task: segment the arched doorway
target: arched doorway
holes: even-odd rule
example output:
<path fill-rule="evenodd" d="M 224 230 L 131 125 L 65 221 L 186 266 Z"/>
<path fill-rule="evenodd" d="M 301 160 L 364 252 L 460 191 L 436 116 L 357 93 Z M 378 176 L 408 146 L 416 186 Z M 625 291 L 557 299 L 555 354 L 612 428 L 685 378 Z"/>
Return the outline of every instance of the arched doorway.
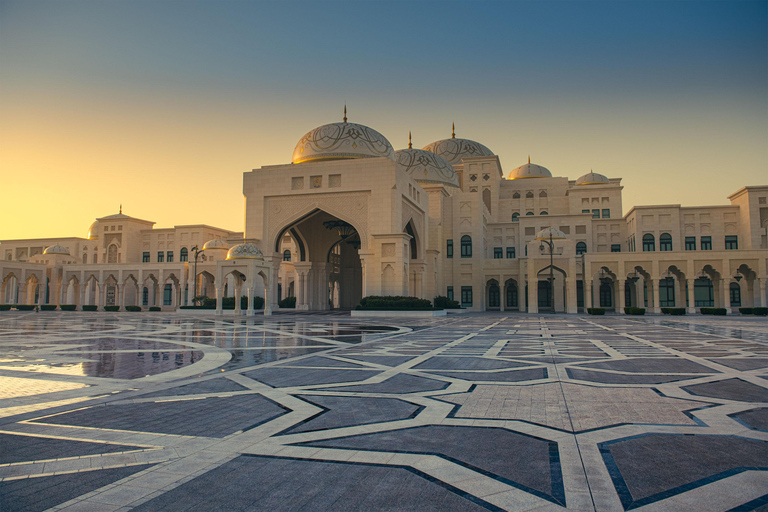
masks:
<path fill-rule="evenodd" d="M 565 281 L 566 275 L 564 271 L 556 266 L 547 265 L 538 272 L 535 287 L 537 293 L 534 304 L 536 304 L 539 311 L 560 312 L 567 312 Z M 554 280 L 550 284 L 550 278 Z"/>
<path fill-rule="evenodd" d="M 501 310 L 501 292 L 499 284 L 494 278 L 488 281 L 486 286 L 487 290 L 487 310 Z"/>
<path fill-rule="evenodd" d="M 505 310 L 519 310 L 518 295 L 518 289 L 516 281 L 512 279 L 508 279 L 505 284 Z"/>

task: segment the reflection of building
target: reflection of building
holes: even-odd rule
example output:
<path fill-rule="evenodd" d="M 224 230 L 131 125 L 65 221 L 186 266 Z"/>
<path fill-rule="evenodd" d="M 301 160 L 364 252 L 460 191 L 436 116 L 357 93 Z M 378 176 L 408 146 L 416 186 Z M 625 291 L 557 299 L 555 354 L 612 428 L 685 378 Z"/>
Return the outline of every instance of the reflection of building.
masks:
<path fill-rule="evenodd" d="M 262 295 L 266 286 L 269 306 L 276 307 L 279 297 L 296 296 L 298 309 L 352 308 L 365 295 L 409 295 L 429 298 L 444 294 L 475 310 L 515 310 L 537 312 L 551 309 L 553 298 L 556 310 L 573 313 L 585 307 L 602 306 L 620 311 L 624 306 L 681 307 L 766 305 L 767 272 L 768 186 L 744 187 L 730 196 L 730 205 L 703 207 L 635 206 L 622 218 L 622 182 L 590 171 L 573 182 L 529 161 L 504 175 L 498 157 L 482 144 L 452 136 L 419 149 L 394 150 L 383 134 L 347 120 L 312 129 L 296 144 L 291 164 L 262 167 L 245 173 L 243 189 L 246 200 L 245 234 L 201 225 L 152 230 L 152 223 L 119 214 L 98 219 L 88 239 L 4 240 L 0 246 L 2 280 L 0 302 L 100 303 L 177 305 L 192 299 L 194 267 L 192 247 L 214 240 L 223 247 L 204 251 L 197 263 L 198 293 L 210 296 Z M 537 234 L 549 227 L 559 235 L 553 241 L 553 255 Z M 226 260 L 225 248 L 246 240 L 240 255 Z"/>

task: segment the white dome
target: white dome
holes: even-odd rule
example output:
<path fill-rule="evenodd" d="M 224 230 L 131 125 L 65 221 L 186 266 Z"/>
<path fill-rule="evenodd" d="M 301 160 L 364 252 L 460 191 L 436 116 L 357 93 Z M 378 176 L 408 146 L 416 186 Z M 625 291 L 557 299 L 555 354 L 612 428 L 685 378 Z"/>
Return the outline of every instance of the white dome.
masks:
<path fill-rule="evenodd" d="M 422 148 L 440 156 L 452 165 L 457 165 L 462 163 L 462 159 L 466 157 L 493 156 L 494 154 L 489 148 L 475 141 L 465 139 L 455 138 L 455 132 L 450 139 L 445 139 L 434 142 Z"/>
<path fill-rule="evenodd" d="M 391 144 L 383 135 L 369 127 L 354 123 L 348 123 L 345 117 L 343 122 L 323 125 L 312 130 L 302 137 L 295 147 L 292 159 L 293 164 L 323 160 L 350 159 L 384 157 L 394 160 L 394 150 Z"/>
<path fill-rule="evenodd" d="M 203 246 L 203 250 L 216 249 L 220 249 L 224 250 L 229 249 L 228 244 L 224 241 L 220 239 L 213 239 L 206 242 Z"/>
<path fill-rule="evenodd" d="M 536 240 L 549 240 L 551 234 L 551 239 L 555 240 L 560 239 L 566 239 L 566 234 L 556 228 L 548 227 L 543 229 L 537 233 L 534 238 Z"/>
<path fill-rule="evenodd" d="M 100 226 L 98 219 L 91 224 L 91 225 L 88 232 L 87 239 L 90 240 L 98 240 L 99 236 L 99 224 Z"/>
<path fill-rule="evenodd" d="M 513 170 L 508 174 L 507 179 L 511 180 L 529 178 L 551 178 L 552 176 L 551 172 L 547 169 L 545 167 L 530 163 L 530 157 L 528 163 L 521 166 Z"/>
<path fill-rule="evenodd" d="M 67 248 L 57 244 L 45 248 L 43 255 L 70 255 L 70 251 Z"/>
<path fill-rule="evenodd" d="M 427 151 L 409 147 L 395 152 L 395 160 L 398 169 L 408 173 L 417 183 L 434 183 L 454 187 L 459 187 L 459 181 L 455 170 L 450 163 L 440 156 L 434 153 Z"/>
<path fill-rule="evenodd" d="M 609 184 L 610 180 L 606 176 L 590 171 L 590 172 L 582 176 L 577 179 L 575 185 L 577 186 L 586 185 L 605 184 Z"/>
<path fill-rule="evenodd" d="M 234 246 L 228 251 L 226 258 L 227 260 L 240 259 L 252 259 L 263 260 L 263 254 L 258 247 L 253 244 L 245 242 Z"/>

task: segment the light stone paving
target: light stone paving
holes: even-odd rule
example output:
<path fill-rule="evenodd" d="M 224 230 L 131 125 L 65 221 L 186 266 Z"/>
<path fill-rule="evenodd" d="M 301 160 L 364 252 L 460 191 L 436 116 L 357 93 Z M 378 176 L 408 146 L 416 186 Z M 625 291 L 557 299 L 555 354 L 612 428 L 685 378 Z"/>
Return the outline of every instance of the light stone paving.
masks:
<path fill-rule="evenodd" d="M 0 320 L 0 510 L 293 510 L 335 510 L 339 507 L 407 509 L 425 499 L 439 510 L 754 510 L 768 506 L 768 324 L 763 319 L 711 318 L 540 316 L 473 314 L 449 319 L 378 319 L 375 326 L 344 315 L 276 315 L 272 320 L 187 318 L 175 315 L 119 314 L 6 313 Z M 271 483 L 252 487 L 239 480 Z"/>

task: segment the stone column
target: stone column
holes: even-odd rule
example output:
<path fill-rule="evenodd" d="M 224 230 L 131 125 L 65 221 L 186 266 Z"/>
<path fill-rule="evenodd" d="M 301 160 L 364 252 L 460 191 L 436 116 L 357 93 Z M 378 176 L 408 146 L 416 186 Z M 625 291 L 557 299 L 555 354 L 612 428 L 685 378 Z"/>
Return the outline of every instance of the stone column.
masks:
<path fill-rule="evenodd" d="M 694 286 L 695 280 L 691 278 L 687 278 L 688 298 L 688 306 L 687 313 L 692 314 L 696 313 L 695 303 Z"/>
<path fill-rule="evenodd" d="M 624 314 L 625 300 L 625 287 L 626 285 L 624 281 L 618 279 L 617 284 L 617 307 L 617 313 Z"/>
<path fill-rule="evenodd" d="M 104 307 L 106 303 L 106 285 L 104 284 L 99 284 L 98 288 L 99 290 L 99 309 L 103 310 Z"/>
<path fill-rule="evenodd" d="M 759 289 L 759 294 L 758 299 L 756 303 L 756 307 L 765 307 L 768 303 L 768 299 L 766 296 L 766 286 L 768 279 L 762 278 L 758 278 L 759 286 L 756 287 Z"/>
<path fill-rule="evenodd" d="M 216 306 L 215 315 L 219 316 L 223 314 L 223 285 L 219 282 L 215 288 L 216 292 L 216 301 L 217 299 Z"/>
<path fill-rule="evenodd" d="M 242 281 L 238 278 L 236 278 L 235 283 L 235 300 L 234 315 L 239 317 L 242 313 L 241 305 L 242 285 Z"/>
<path fill-rule="evenodd" d="M 273 311 L 272 306 L 272 291 L 271 287 L 272 283 L 268 282 L 265 287 L 265 302 L 264 311 L 263 316 L 271 316 Z"/>
<path fill-rule="evenodd" d="M 657 279 L 649 280 L 653 288 L 653 306 L 652 311 L 655 313 L 661 313 L 660 302 L 660 284 L 661 280 Z"/>
<path fill-rule="evenodd" d="M 81 282 L 80 286 L 79 295 L 79 305 L 82 310 L 82 305 L 85 304 L 85 300 L 86 288 L 85 283 Z"/>
<path fill-rule="evenodd" d="M 502 275 L 499 275 L 500 300 L 500 311 L 505 311 L 507 307 L 506 298 L 506 285 Z"/>
<path fill-rule="evenodd" d="M 124 289 L 124 285 L 116 284 L 115 287 L 116 288 L 115 293 L 115 305 L 122 308 L 123 304 L 122 296 Z"/>
<path fill-rule="evenodd" d="M 585 309 L 592 308 L 592 291 L 593 285 L 591 279 L 584 281 L 584 295 Z"/>
<path fill-rule="evenodd" d="M 720 280 L 721 296 L 723 307 L 727 310 L 727 314 L 731 314 L 730 289 L 730 284 L 729 279 L 724 278 Z"/>
<path fill-rule="evenodd" d="M 575 276 L 566 278 L 566 288 L 567 292 L 566 307 L 566 312 L 570 314 L 574 314 L 578 313 L 577 290 L 577 280 Z"/>
<path fill-rule="evenodd" d="M 255 313 L 254 308 L 254 296 L 255 292 L 254 287 L 254 282 L 250 282 L 246 290 L 247 298 L 247 303 L 246 316 L 249 317 L 254 316 Z M 265 299 L 265 310 L 268 305 L 266 301 L 266 296 Z"/>

